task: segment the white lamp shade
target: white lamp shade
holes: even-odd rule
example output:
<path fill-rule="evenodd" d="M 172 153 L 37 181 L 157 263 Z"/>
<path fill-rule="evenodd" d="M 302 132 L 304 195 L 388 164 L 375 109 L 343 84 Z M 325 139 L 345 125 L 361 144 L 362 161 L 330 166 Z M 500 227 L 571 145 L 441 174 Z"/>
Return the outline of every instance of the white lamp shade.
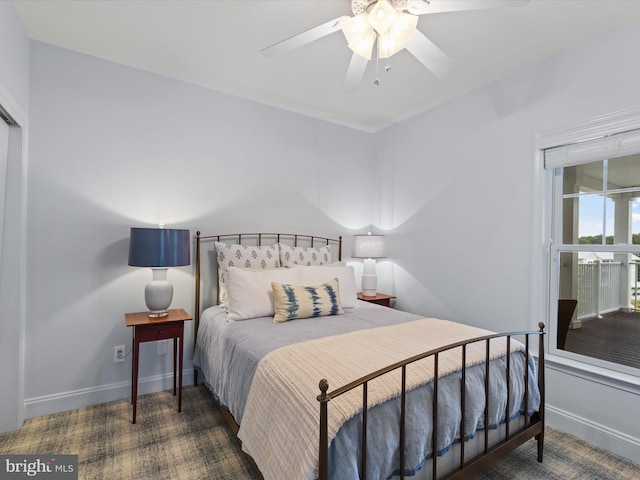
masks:
<path fill-rule="evenodd" d="M 384 235 L 373 235 L 370 234 L 366 235 L 355 235 L 354 240 L 352 256 L 354 258 L 383 258 L 387 256 L 387 249 Z"/>
<path fill-rule="evenodd" d="M 383 235 L 374 235 L 370 234 L 364 235 L 358 235 L 354 236 L 353 250 L 352 255 L 353 258 L 365 258 L 363 267 L 362 286 L 363 295 L 369 297 L 374 297 L 376 294 L 377 284 L 376 263 L 375 258 L 382 258 L 387 256 L 387 252 L 385 238 Z"/>

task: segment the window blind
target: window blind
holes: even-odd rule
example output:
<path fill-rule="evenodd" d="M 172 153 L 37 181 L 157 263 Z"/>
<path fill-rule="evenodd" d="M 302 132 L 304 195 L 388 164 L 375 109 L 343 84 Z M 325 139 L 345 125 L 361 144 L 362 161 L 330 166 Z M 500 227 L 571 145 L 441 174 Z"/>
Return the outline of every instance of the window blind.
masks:
<path fill-rule="evenodd" d="M 546 169 L 552 169 L 571 166 L 640 153 L 640 130 L 633 130 L 629 131 L 608 136 L 562 146 L 550 148 L 544 151 L 544 165 Z"/>

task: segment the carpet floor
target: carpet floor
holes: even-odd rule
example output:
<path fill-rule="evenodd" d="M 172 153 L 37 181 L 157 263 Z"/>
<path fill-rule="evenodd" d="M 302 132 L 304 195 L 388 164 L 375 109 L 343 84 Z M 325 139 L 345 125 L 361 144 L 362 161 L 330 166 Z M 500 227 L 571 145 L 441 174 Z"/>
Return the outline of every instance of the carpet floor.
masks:
<path fill-rule="evenodd" d="M 168 392 L 161 392 L 138 397 L 137 425 L 131 424 L 131 405 L 127 400 L 114 402 L 27 420 L 19 430 L 0 434 L 0 454 L 40 455 L 61 454 L 78 454 L 78 479 L 193 480 L 213 479 L 226 480 L 261 479 L 250 460 L 241 450 L 237 440 L 205 388 L 191 386 L 183 388 L 183 410 L 181 414 L 176 411 L 177 399 Z M 640 466 L 588 444 L 577 438 L 548 428 L 545 433 L 545 454 L 543 463 L 536 462 L 536 441 L 530 441 L 478 476 L 476 480 L 553 479 L 640 479 Z"/>

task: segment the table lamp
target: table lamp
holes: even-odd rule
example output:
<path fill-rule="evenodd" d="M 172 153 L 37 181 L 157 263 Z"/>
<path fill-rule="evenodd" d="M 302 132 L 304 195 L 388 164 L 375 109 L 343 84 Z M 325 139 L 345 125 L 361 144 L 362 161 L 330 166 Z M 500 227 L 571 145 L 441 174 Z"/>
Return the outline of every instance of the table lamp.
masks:
<path fill-rule="evenodd" d="M 387 252 L 385 238 L 383 235 L 372 235 L 370 232 L 365 235 L 355 235 L 354 240 L 352 258 L 365 258 L 364 263 L 362 281 L 362 292 L 365 297 L 374 297 L 376 294 L 377 284 L 376 263 L 375 258 L 383 258 L 387 256 Z"/>
<path fill-rule="evenodd" d="M 163 317 L 168 315 L 168 309 L 171 303 L 173 295 L 173 285 L 167 281 L 167 271 L 169 267 L 185 266 L 190 264 L 190 237 L 189 230 L 156 228 L 131 228 L 130 234 L 128 266 L 151 267 L 153 274 L 153 280 L 145 287 L 145 301 L 151 317 Z"/>

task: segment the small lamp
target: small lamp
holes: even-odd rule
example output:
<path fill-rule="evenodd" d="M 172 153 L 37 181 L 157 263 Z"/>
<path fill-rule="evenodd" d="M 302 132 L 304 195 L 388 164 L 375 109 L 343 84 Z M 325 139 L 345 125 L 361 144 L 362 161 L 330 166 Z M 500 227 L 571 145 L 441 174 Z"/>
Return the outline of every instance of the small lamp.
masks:
<path fill-rule="evenodd" d="M 352 258 L 364 258 L 364 264 L 362 282 L 362 292 L 364 296 L 371 297 L 376 295 L 377 284 L 376 265 L 375 258 L 383 258 L 387 256 L 387 252 L 385 238 L 383 235 L 372 235 L 370 232 L 366 235 L 355 235 L 354 240 Z"/>
<path fill-rule="evenodd" d="M 156 228 L 131 228 L 130 235 L 128 265 L 132 266 L 153 268 L 153 280 L 145 287 L 145 301 L 151 317 L 163 317 L 168 315 L 168 309 L 171 303 L 173 295 L 173 285 L 167 281 L 167 273 L 168 267 L 185 266 L 190 264 L 190 237 L 189 230 Z"/>

